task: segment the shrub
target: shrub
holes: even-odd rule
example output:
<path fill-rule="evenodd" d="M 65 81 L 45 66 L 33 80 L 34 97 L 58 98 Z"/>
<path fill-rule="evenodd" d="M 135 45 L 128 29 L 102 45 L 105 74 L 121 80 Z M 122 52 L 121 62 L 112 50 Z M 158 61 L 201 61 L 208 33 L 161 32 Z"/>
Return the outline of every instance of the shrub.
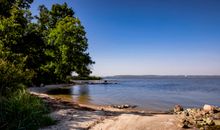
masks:
<path fill-rule="evenodd" d="M 50 117 L 46 115 L 49 111 L 46 106 L 42 101 L 41 99 L 30 94 L 24 90 L 19 90 L 13 94 L 9 97 L 7 99 L 3 97 L 0 97 L 0 129 L 11 130 L 17 129 L 36 130 L 40 127 L 54 124 L 55 123 Z"/>
<path fill-rule="evenodd" d="M 32 71 L 27 70 L 23 69 L 23 65 L 22 64 L 18 64 L 16 65 L 2 59 L 0 59 L 0 96 L 5 96 L 16 91 L 17 90 L 23 88 L 24 85 L 22 84 L 29 84 L 34 74 Z"/>

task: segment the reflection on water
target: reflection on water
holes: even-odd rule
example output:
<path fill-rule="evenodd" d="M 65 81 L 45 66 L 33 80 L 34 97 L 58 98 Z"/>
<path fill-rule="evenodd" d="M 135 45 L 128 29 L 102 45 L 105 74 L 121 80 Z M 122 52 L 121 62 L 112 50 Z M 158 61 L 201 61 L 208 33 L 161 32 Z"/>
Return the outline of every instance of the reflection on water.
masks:
<path fill-rule="evenodd" d="M 68 87 L 61 87 L 63 88 L 59 88 L 49 89 L 46 93 L 50 95 L 71 95 L 71 93 L 72 93 L 70 88 Z"/>
<path fill-rule="evenodd" d="M 79 87 L 80 86 L 76 86 L 72 87 L 72 93 L 73 97 L 77 102 L 85 104 L 90 103 L 91 99 L 89 93 L 89 86 L 87 85 L 82 85 Z"/>
<path fill-rule="evenodd" d="M 46 93 L 54 97 L 55 98 L 59 98 L 63 100 L 70 101 L 74 100 L 72 98 L 72 92 L 70 87 L 61 87 L 59 88 L 49 89 Z"/>
<path fill-rule="evenodd" d="M 89 104 L 91 100 L 89 93 L 89 86 L 87 85 L 81 85 L 79 86 L 75 85 L 77 86 L 65 87 L 51 89 L 46 92 L 47 94 L 51 95 L 56 98 L 60 98 L 64 100 L 73 101 L 75 101 L 79 103 L 85 104 Z"/>

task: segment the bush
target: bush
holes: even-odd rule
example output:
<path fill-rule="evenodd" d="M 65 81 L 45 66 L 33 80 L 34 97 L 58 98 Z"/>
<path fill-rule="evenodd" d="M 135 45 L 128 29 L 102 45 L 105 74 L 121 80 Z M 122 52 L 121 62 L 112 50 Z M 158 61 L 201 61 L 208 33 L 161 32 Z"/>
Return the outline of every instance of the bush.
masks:
<path fill-rule="evenodd" d="M 13 94 L 9 97 L 7 99 L 3 97 L 0 97 L 0 129 L 10 130 L 19 129 L 32 130 L 36 130 L 40 127 L 54 124 L 55 123 L 51 118 L 46 115 L 49 111 L 44 103 L 39 98 L 29 94 L 29 93 L 24 90 L 18 90 L 17 92 Z"/>
<path fill-rule="evenodd" d="M 4 96 L 9 95 L 9 94 L 14 92 L 19 89 L 22 89 L 24 85 L 22 84 L 29 84 L 31 82 L 31 78 L 32 78 L 34 74 L 33 72 L 28 70 L 24 70 L 24 68 L 22 64 L 18 64 L 16 65 L 2 59 L 0 59 L 0 92 L 0 96 Z"/>

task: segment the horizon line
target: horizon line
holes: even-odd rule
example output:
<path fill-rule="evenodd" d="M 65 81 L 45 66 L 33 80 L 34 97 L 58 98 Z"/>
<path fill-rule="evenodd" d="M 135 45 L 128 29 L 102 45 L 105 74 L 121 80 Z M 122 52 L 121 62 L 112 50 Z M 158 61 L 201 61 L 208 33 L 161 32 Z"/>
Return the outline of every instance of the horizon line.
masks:
<path fill-rule="evenodd" d="M 191 75 L 177 74 L 152 74 L 144 75 L 130 74 L 127 75 L 126 73 L 125 75 L 123 74 L 121 75 L 113 75 L 99 76 L 102 77 L 109 77 L 124 76 L 181 76 L 185 77 L 196 76 L 207 76 L 212 77 L 210 76 L 216 77 L 220 77 L 220 74 L 216 75 L 208 74 L 204 75 L 202 74 L 198 75 L 194 74 L 196 75 L 190 74 Z M 94 76 L 98 76 L 96 75 L 91 75 Z"/>

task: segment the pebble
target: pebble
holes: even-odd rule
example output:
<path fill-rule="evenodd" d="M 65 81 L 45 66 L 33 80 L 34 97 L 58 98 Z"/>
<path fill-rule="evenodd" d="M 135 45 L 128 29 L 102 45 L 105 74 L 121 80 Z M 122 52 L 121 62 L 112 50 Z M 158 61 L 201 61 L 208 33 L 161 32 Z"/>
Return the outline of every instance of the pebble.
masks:
<path fill-rule="evenodd" d="M 126 104 L 124 105 L 112 105 L 111 107 L 120 109 L 131 108 L 135 108 L 137 106 L 135 105 L 130 105 Z"/>

